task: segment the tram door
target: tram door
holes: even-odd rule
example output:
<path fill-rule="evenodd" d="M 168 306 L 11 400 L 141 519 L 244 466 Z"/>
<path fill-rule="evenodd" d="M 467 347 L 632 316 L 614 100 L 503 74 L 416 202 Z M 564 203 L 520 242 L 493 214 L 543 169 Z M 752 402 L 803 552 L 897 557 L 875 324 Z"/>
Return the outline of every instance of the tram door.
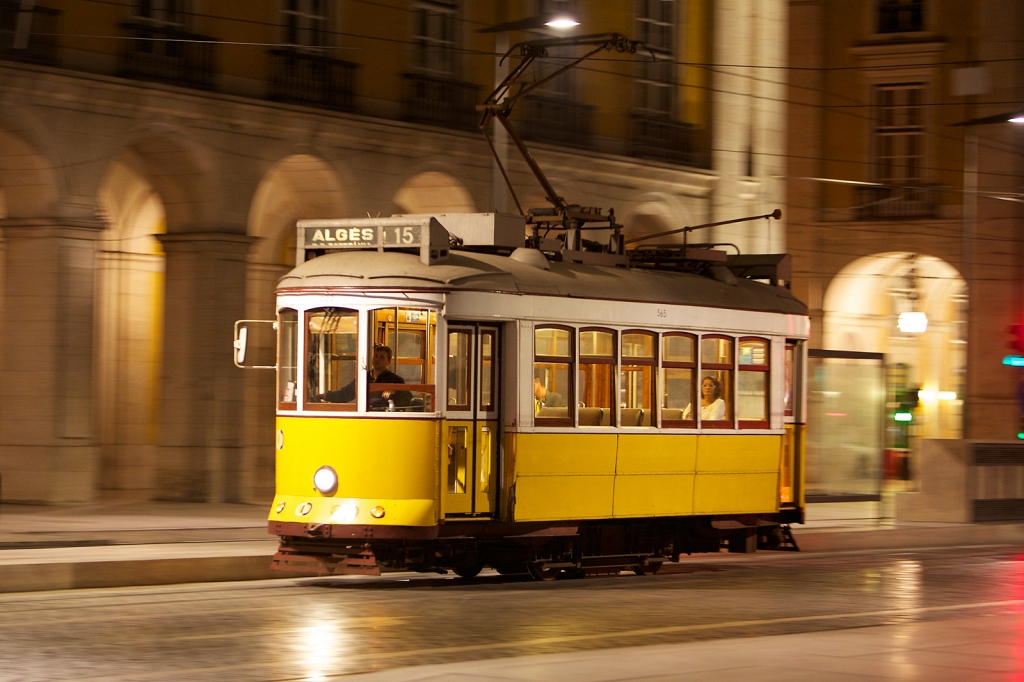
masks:
<path fill-rule="evenodd" d="M 445 517 L 473 515 L 492 516 L 497 505 L 497 460 L 499 440 L 498 416 L 499 378 L 499 333 L 497 327 L 474 324 L 449 324 L 448 331 L 446 422 L 444 463 Z"/>

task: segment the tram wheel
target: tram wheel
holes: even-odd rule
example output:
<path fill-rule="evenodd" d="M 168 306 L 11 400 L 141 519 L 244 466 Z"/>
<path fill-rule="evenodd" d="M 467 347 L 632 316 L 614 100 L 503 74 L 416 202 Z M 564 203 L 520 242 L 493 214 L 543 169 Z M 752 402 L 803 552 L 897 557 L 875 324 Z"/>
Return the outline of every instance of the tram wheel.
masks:
<path fill-rule="evenodd" d="M 636 575 L 653 575 L 659 571 L 663 562 L 654 562 L 648 563 L 644 561 L 633 566 L 633 570 Z"/>
<path fill-rule="evenodd" d="M 548 567 L 546 562 L 541 561 L 529 563 L 527 566 L 529 573 L 535 580 L 544 581 L 550 581 L 555 579 L 562 572 L 562 568 L 554 568 Z"/>
<path fill-rule="evenodd" d="M 454 566 L 451 568 L 455 574 L 461 578 L 466 579 L 470 579 L 476 577 L 481 572 L 483 565 L 479 563 L 472 564 L 466 564 Z"/>

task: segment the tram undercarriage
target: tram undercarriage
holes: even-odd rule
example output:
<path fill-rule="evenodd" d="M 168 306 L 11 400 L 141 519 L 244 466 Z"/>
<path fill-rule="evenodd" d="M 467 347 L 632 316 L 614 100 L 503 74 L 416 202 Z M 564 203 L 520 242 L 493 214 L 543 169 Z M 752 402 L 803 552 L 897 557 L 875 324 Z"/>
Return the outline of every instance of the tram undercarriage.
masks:
<path fill-rule="evenodd" d="M 380 537 L 381 527 L 272 523 L 270 531 L 281 535 L 281 544 L 272 564 L 272 569 L 320 575 L 380 575 L 382 571 L 453 572 L 464 579 L 474 577 L 487 565 L 504 575 L 528 573 L 537 580 L 551 580 L 561 575 L 572 578 L 631 570 L 640 575 L 657 573 L 663 563 L 685 554 L 718 552 L 725 547 L 729 552 L 747 553 L 761 549 L 798 551 L 785 514 L 736 518 L 692 517 L 637 521 L 585 521 L 574 525 L 510 524 L 469 522 L 419 529 L 390 527 L 388 537 Z"/>

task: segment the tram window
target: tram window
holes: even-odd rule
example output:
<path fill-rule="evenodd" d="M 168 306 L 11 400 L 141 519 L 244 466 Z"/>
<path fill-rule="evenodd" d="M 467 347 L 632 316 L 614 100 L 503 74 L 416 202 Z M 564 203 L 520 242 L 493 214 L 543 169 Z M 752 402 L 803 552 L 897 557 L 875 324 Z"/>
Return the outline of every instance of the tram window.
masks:
<path fill-rule="evenodd" d="M 649 427 L 657 424 L 654 412 L 654 406 L 656 401 L 655 378 L 657 365 L 656 346 L 656 334 L 649 332 L 633 332 L 622 333 L 619 390 L 620 426 L 636 426 Z"/>
<path fill-rule="evenodd" d="M 450 331 L 448 337 L 448 382 L 447 386 L 448 396 L 447 401 L 448 411 L 470 411 L 471 361 L 471 342 L 472 334 L 468 331 Z"/>
<path fill-rule="evenodd" d="M 741 338 L 739 342 L 739 365 L 737 410 L 741 428 L 769 428 L 769 368 L 769 342 L 763 339 Z"/>
<path fill-rule="evenodd" d="M 391 360 L 381 373 L 375 365 L 371 367 L 368 377 L 369 385 L 381 384 L 381 387 L 368 388 L 368 410 L 392 412 L 434 412 L 433 364 L 436 327 L 436 317 L 433 312 L 425 309 L 399 307 L 370 310 L 370 333 L 368 354 L 373 357 L 378 349 L 383 348 L 391 353 Z M 408 388 L 395 388 L 402 383 Z M 384 381 L 374 379 L 383 375 Z"/>
<path fill-rule="evenodd" d="M 796 346 L 792 343 L 787 343 L 785 349 L 784 388 L 783 400 L 784 416 L 794 416 L 794 399 Z"/>
<path fill-rule="evenodd" d="M 282 309 L 278 314 L 278 409 L 296 409 L 298 377 L 298 312 L 293 309 Z"/>
<path fill-rule="evenodd" d="M 699 391 L 700 417 L 700 428 L 733 428 L 733 400 L 734 338 L 721 336 L 706 336 L 701 338 L 701 366 Z M 689 410 L 684 410 L 683 418 L 693 418 L 695 411 L 692 406 Z"/>
<path fill-rule="evenodd" d="M 615 424 L 614 377 L 616 358 L 615 332 L 610 330 L 594 329 L 584 329 L 580 331 L 579 384 L 579 423 L 580 427 L 593 426 L 611 426 Z"/>
<path fill-rule="evenodd" d="M 683 414 L 693 402 L 694 390 L 694 378 L 696 373 L 695 352 L 695 340 L 692 335 L 677 333 L 664 334 L 662 341 L 662 385 L 661 426 L 669 428 L 693 428 L 696 423 L 691 407 L 685 420 Z"/>
<path fill-rule="evenodd" d="M 307 328 L 306 347 L 307 351 L 306 400 L 308 406 L 317 405 L 314 409 L 332 409 L 350 411 L 356 410 L 356 390 L 358 335 L 358 311 L 338 308 L 321 308 L 306 312 Z"/>
<path fill-rule="evenodd" d="M 573 386 L 573 375 L 574 353 L 573 342 L 574 330 L 564 327 L 547 326 L 535 328 L 534 386 L 535 422 L 537 426 L 572 426 L 574 422 L 572 407 L 574 403 Z"/>
<path fill-rule="evenodd" d="M 479 409 L 483 412 L 493 412 L 496 408 L 494 390 L 495 355 L 497 351 L 496 344 L 496 335 L 494 331 L 482 330 L 480 334 L 480 351 L 481 367 L 480 388 Z"/>

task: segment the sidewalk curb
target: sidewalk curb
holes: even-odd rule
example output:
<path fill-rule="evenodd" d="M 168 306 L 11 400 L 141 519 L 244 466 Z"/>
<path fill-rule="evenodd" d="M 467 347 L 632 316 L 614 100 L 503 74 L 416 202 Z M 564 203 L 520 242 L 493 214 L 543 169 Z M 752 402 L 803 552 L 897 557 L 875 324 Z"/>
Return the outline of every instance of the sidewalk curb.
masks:
<path fill-rule="evenodd" d="M 142 560 L 0 565 L 0 593 L 10 593 L 52 590 L 160 585 L 168 584 L 270 579 L 283 577 L 280 572 L 270 570 L 272 555 L 240 556 Z"/>
<path fill-rule="evenodd" d="M 873 550 L 946 546 L 977 545 L 1024 544 L 1024 524 L 967 524 L 943 527 L 899 528 L 846 531 L 794 530 L 794 536 L 801 551 L 810 552 L 853 550 Z"/>

